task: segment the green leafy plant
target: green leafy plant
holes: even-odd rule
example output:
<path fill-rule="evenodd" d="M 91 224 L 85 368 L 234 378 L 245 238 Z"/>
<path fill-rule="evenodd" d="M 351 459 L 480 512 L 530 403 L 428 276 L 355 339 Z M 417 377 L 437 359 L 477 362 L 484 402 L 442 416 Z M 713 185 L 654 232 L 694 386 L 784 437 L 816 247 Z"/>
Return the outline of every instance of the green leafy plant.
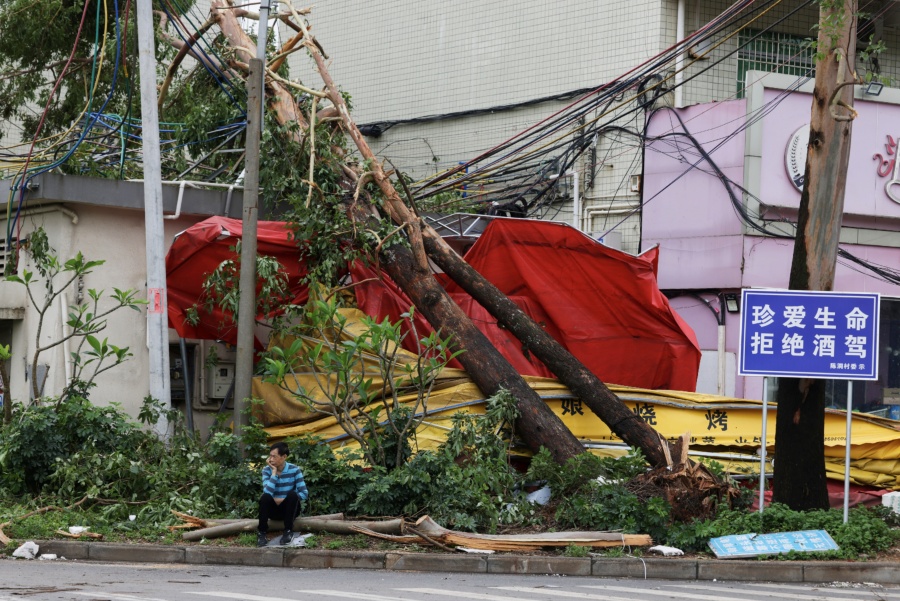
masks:
<path fill-rule="evenodd" d="M 362 318 L 362 331 L 354 335 L 351 320 L 340 309 L 336 300 L 312 300 L 307 307 L 305 326 L 299 329 L 297 337 L 272 346 L 263 366 L 267 381 L 276 384 L 302 402 L 310 411 L 329 416 L 358 444 L 369 465 L 392 468 L 400 465 L 412 454 L 409 440 L 415 436 L 416 428 L 428 415 L 428 400 L 440 372 L 458 353 L 450 350 L 450 341 L 433 332 L 428 336 L 419 338 L 412 313 L 404 314 L 402 321 L 391 323 L 387 320 L 379 322 L 367 316 Z M 414 340 L 416 351 L 412 356 L 401 351 L 406 339 Z M 310 376 L 315 383 L 305 386 L 301 384 L 301 375 Z"/>
<path fill-rule="evenodd" d="M 590 547 L 576 545 L 567 545 L 564 550 L 563 555 L 567 557 L 589 557 Z"/>
<path fill-rule="evenodd" d="M 826 530 L 840 547 L 838 551 L 812 555 L 833 558 L 855 559 L 861 556 L 886 550 L 900 539 L 900 532 L 891 528 L 885 521 L 886 508 L 875 508 L 857 507 L 849 511 L 847 524 L 843 523 L 843 510 L 837 508 L 804 512 L 792 510 L 781 504 L 771 504 L 763 513 L 727 510 L 723 511 L 712 521 L 695 525 L 711 537 L 750 533 L 768 533 L 807 530 Z M 810 553 L 802 556 L 809 557 Z"/>
<path fill-rule="evenodd" d="M 515 400 L 508 392 L 502 391 L 487 401 L 487 409 L 485 415 L 457 414 L 453 417 L 453 427 L 446 440 L 436 451 L 421 451 L 393 471 L 371 470 L 376 475 L 360 489 L 351 509 L 364 514 L 418 516 L 426 512 L 439 523 L 455 529 L 496 531 L 501 524 L 529 524 L 538 519 L 534 507 L 526 501 L 519 487 L 521 477 L 509 465 L 509 441 L 517 412 Z"/>

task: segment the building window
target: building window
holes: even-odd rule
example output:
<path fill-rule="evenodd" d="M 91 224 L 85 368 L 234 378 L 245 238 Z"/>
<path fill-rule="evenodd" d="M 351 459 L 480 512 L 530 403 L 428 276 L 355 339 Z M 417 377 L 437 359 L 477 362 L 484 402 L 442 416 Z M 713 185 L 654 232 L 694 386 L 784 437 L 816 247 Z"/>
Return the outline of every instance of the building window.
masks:
<path fill-rule="evenodd" d="M 753 70 L 811 78 L 815 76 L 813 40 L 783 33 L 773 32 L 764 32 L 750 29 L 739 32 L 739 43 L 737 78 L 737 98 L 745 97 L 746 73 Z"/>
<path fill-rule="evenodd" d="M 15 264 L 15 256 L 14 256 L 17 243 L 17 239 L 13 238 L 9 240 L 9 244 L 7 244 L 8 240 L 5 236 L 0 236 L 0 278 L 6 273 L 6 268 L 7 264 Z"/>

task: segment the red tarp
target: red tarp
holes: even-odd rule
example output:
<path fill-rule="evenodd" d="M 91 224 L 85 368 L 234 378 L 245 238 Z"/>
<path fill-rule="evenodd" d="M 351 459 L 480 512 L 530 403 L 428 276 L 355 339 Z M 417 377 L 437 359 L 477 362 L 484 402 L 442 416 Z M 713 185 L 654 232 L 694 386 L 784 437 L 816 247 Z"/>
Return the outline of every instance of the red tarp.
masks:
<path fill-rule="evenodd" d="M 603 246 L 570 227 L 552 222 L 495 218 L 466 255 L 465 260 L 501 290 L 605 382 L 652 389 L 695 390 L 700 353 L 693 331 L 678 317 L 656 286 L 657 250 L 636 257 Z M 229 249 L 241 235 L 240 221 L 214 217 L 186 230 L 174 243 L 167 257 L 170 325 L 186 338 L 215 338 L 234 342 L 234 330 L 215 327 L 214 319 L 205 319 L 199 327 L 191 328 L 184 323 L 185 310 L 197 302 L 204 277 L 222 261 L 235 257 Z M 522 344 L 507 331 L 497 327 L 495 319 L 453 283 L 439 276 L 451 296 L 521 374 L 553 377 L 551 373 L 531 355 L 522 352 Z M 353 287 L 360 308 L 373 317 L 396 321 L 411 303 L 388 277 L 356 264 L 351 271 L 354 281 L 379 278 Z M 287 268 L 296 302 L 303 302 L 306 292 L 298 282 L 306 271 L 283 223 L 260 222 L 259 254 L 274 255 Z M 431 330 L 422 317 L 417 315 L 417 327 L 420 337 Z"/>
<path fill-rule="evenodd" d="M 204 281 L 223 261 L 238 260 L 234 247 L 242 237 L 242 221 L 223 217 L 211 217 L 189 228 L 177 236 L 166 257 L 167 290 L 169 325 L 183 338 L 220 340 L 236 345 L 237 328 L 232 316 L 216 308 L 211 312 L 199 311 L 200 322 L 194 327 L 186 319 L 187 311 L 195 305 L 202 305 L 205 301 L 202 295 Z M 283 267 L 288 278 L 288 288 L 295 304 L 301 304 L 307 301 L 308 290 L 300 281 L 307 273 L 305 262 L 301 260 L 290 230 L 284 222 L 259 221 L 258 226 L 258 254 L 275 257 Z"/>
<path fill-rule="evenodd" d="M 494 219 L 466 255 L 465 260 L 517 304 L 604 382 L 652 389 L 695 390 L 700 358 L 700 351 L 693 331 L 672 309 L 656 285 L 657 248 L 637 257 L 604 246 L 567 225 L 539 221 L 512 219 Z M 506 330 L 498 327 L 494 318 L 454 283 L 447 281 L 445 287 L 454 299 L 519 372 L 526 375 L 554 377 L 538 360 L 522 352 L 522 344 Z M 357 303 L 366 314 L 397 319 L 398 309 L 410 306 L 408 301 L 395 299 L 396 287 L 389 287 L 390 297 L 383 294 L 377 284 L 357 287 Z M 353 274 L 365 275 L 358 269 L 353 269 Z"/>

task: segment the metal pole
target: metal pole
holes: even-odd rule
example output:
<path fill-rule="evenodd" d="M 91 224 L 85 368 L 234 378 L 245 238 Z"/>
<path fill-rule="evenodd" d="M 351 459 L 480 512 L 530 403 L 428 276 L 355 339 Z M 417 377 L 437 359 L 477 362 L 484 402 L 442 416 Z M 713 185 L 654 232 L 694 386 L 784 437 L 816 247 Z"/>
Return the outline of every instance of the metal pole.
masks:
<path fill-rule="evenodd" d="M 193 377 L 192 364 L 188 362 L 187 347 L 184 338 L 179 338 L 179 342 L 182 361 L 182 372 L 184 380 L 186 426 L 190 436 L 194 437 L 193 407 L 192 405 L 193 393 Z"/>
<path fill-rule="evenodd" d="M 768 409 L 767 404 L 768 400 L 767 379 L 765 376 L 763 382 L 763 403 L 762 416 L 761 437 L 760 460 L 760 473 L 759 496 L 759 512 L 762 513 L 764 509 L 765 475 L 766 471 L 765 464 L 766 459 L 767 431 L 767 415 Z"/>
<path fill-rule="evenodd" d="M 717 394 L 721 396 L 725 396 L 726 382 L 726 328 L 724 322 L 724 306 L 720 301 L 720 312 L 722 317 L 721 322 L 717 327 Z"/>
<path fill-rule="evenodd" d="M 165 247 L 163 220 L 160 148 L 156 80 L 156 66 L 152 8 L 150 0 L 141 0 L 136 3 L 136 14 L 139 54 L 142 124 L 146 253 L 148 301 L 147 324 L 149 359 L 149 390 L 151 397 L 162 403 L 168 410 L 171 406 L 169 363 L 169 349 L 165 267 L 164 263 Z M 156 426 L 156 431 L 162 437 L 168 437 L 168 421 L 162 416 Z"/>
<path fill-rule="evenodd" d="M 250 60 L 250 73 L 248 79 L 248 97 L 245 176 L 243 199 L 241 250 L 241 264 L 239 284 L 240 293 L 238 315 L 234 407 L 234 434 L 240 438 L 246 423 L 244 412 L 251 393 L 254 352 L 254 335 L 256 312 L 256 269 L 259 169 L 259 152 L 262 109 L 263 61 L 256 58 Z"/>
<path fill-rule="evenodd" d="M 271 0 L 260 0 L 259 17 L 259 21 L 257 35 L 257 49 L 256 58 L 265 61 L 265 51 L 267 42 L 268 24 Z"/>
<path fill-rule="evenodd" d="M 843 522 L 848 523 L 849 501 L 850 469 L 851 433 L 852 411 L 852 398 L 853 382 L 851 379 L 848 383 L 847 412 L 846 421 L 845 456 L 844 496 L 843 517 Z"/>

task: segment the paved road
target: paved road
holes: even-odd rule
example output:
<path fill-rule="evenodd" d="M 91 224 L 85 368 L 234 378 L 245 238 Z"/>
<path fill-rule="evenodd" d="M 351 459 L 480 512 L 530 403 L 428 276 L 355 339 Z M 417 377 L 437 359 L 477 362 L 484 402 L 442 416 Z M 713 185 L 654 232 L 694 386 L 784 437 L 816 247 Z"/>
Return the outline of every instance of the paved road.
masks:
<path fill-rule="evenodd" d="M 652 580 L 616 580 L 580 577 L 390 572 L 359 570 L 314 570 L 161 564 L 109 564 L 67 561 L 27 561 L 0 560 L 0 601 L 41 600 L 108 601 L 205 601 L 228 600 L 251 601 L 309 601 L 313 600 L 398 601 L 710 601 L 900 601 L 900 587 L 840 584 L 814 586 L 785 584 L 696 582 Z"/>

